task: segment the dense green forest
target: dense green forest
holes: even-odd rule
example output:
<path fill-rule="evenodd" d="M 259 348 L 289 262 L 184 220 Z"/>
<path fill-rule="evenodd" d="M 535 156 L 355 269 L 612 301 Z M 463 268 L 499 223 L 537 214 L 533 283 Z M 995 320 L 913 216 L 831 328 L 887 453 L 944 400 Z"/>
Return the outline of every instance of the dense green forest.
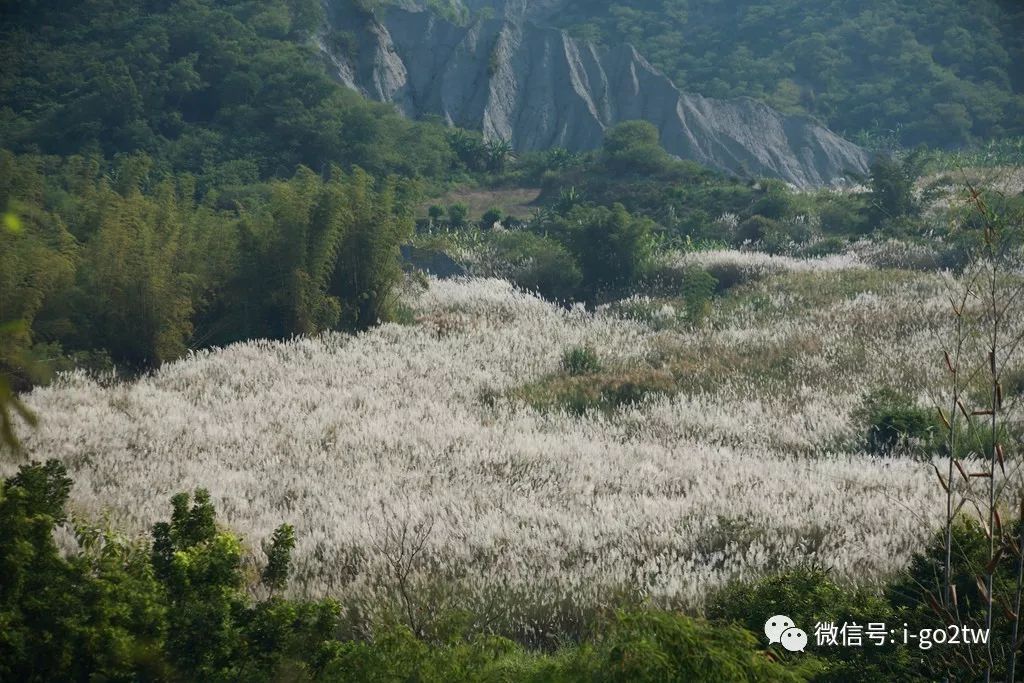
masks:
<path fill-rule="evenodd" d="M 928 145 L 947 147 L 1008 135 L 1021 135 L 1024 125 L 1024 6 L 1014 0 L 908 2 L 843 0 L 646 0 L 628 3 L 606 3 L 589 0 L 568 0 L 551 19 L 580 37 L 611 44 L 627 40 L 685 90 L 715 97 L 752 96 L 785 111 L 811 114 L 853 139 L 872 144 Z"/>
<path fill-rule="evenodd" d="M 320 173 L 327 165 L 360 166 L 369 173 L 438 176 L 447 171 L 453 159 L 442 126 L 409 123 L 388 106 L 369 103 L 332 81 L 308 38 L 321 22 L 321 6 L 316 2 L 181 1 L 121 2 L 114 0 L 94 0 L 85 2 L 7 3 L 0 22 L 0 139 L 10 151 L 62 155 L 99 154 L 108 159 L 119 153 L 145 153 L 153 158 L 155 173 L 189 173 L 200 177 L 199 192 L 214 186 L 248 183 L 271 177 L 290 177 L 300 163 Z"/>

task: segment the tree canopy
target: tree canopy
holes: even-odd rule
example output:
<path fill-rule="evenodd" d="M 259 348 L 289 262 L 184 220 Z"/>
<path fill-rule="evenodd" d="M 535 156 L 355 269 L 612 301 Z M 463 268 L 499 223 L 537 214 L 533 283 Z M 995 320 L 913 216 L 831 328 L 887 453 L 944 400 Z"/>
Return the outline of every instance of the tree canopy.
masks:
<path fill-rule="evenodd" d="M 393 173 L 434 177 L 444 173 L 455 160 L 442 125 L 407 122 L 390 106 L 368 102 L 332 80 L 313 43 L 312 34 L 321 24 L 321 4 L 312 0 L 254 2 L 247 0 L 148 0 L 144 2 L 89 0 L 82 2 L 25 2 L 8 5 L 0 17 L 0 140 L 11 151 L 65 155 L 97 153 L 108 158 L 121 153 L 146 152 L 158 171 L 202 175 L 210 186 L 290 176 L 300 164 L 321 172 L 327 165 L 359 166 L 375 175 Z"/>

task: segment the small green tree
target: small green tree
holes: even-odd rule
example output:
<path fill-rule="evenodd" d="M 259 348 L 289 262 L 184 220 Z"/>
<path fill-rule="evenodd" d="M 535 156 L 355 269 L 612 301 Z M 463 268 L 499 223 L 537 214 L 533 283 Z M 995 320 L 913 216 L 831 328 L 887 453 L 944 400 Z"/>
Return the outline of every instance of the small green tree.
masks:
<path fill-rule="evenodd" d="M 465 225 L 468 214 L 468 208 L 465 204 L 459 203 L 454 203 L 449 206 L 447 210 L 450 225 L 455 228 L 460 228 Z"/>
<path fill-rule="evenodd" d="M 749 210 L 749 215 L 758 215 L 775 220 L 781 220 L 790 216 L 793 212 L 793 197 L 784 182 L 777 180 L 770 179 L 759 181 L 762 188 L 762 194 Z"/>
<path fill-rule="evenodd" d="M 579 266 L 575 258 L 563 244 L 555 239 L 524 230 L 516 230 L 497 234 L 491 239 L 497 256 L 503 266 L 502 274 L 524 290 L 536 292 L 548 299 L 562 302 L 571 300 L 577 295 L 582 278 Z"/>
<path fill-rule="evenodd" d="M 512 154 L 512 146 L 508 141 L 499 139 L 490 141 L 485 143 L 483 151 L 487 170 L 492 172 L 499 173 L 503 171 Z"/>
<path fill-rule="evenodd" d="M 864 425 L 866 446 L 869 451 L 881 454 L 890 454 L 914 444 L 922 448 L 933 446 L 941 430 L 941 425 L 934 412 L 918 406 L 908 397 L 889 389 L 881 389 L 869 393 L 864 399 L 855 416 Z"/>
<path fill-rule="evenodd" d="M 663 171 L 669 165 L 671 158 L 660 145 L 658 129 L 650 121 L 634 120 L 621 123 L 606 131 L 602 149 L 604 163 L 612 170 L 623 172 L 644 173 L 657 173 Z"/>
<path fill-rule="evenodd" d="M 589 346 L 576 346 L 565 351 L 562 356 L 561 362 L 561 366 L 564 371 L 570 375 L 576 376 L 594 373 L 601 370 L 601 362 L 595 350 Z"/>
<path fill-rule="evenodd" d="M 488 210 L 482 215 L 480 222 L 480 228 L 484 230 L 489 230 L 493 228 L 495 224 L 501 220 L 503 214 L 501 210 L 495 207 Z"/>
<path fill-rule="evenodd" d="M 444 208 L 438 205 L 431 205 L 428 209 L 428 216 L 432 225 L 436 224 L 441 221 L 443 217 L 445 212 Z"/>
<path fill-rule="evenodd" d="M 593 297 L 603 290 L 614 290 L 630 284 L 643 274 L 649 266 L 653 243 L 653 222 L 646 218 L 631 216 L 621 204 L 616 204 L 610 209 L 603 207 L 576 207 L 561 221 L 563 228 L 568 234 L 570 244 L 582 271 L 584 285 Z"/>
<path fill-rule="evenodd" d="M 879 156 L 871 163 L 869 182 L 870 190 L 869 195 L 870 215 L 875 225 L 885 222 L 907 217 L 915 217 L 920 211 L 920 204 L 915 196 L 914 185 L 923 168 L 922 153 L 918 151 L 910 154 L 902 160 L 886 156 Z"/>
<path fill-rule="evenodd" d="M 34 463 L 22 466 L 16 475 L 0 483 L 0 613 L 0 681 L 168 680 L 171 676 L 161 650 L 166 620 L 159 590 L 145 556 L 113 535 L 101 534 L 100 543 L 93 543 L 92 535 L 78 531 L 81 552 L 69 558 L 62 557 L 54 541 L 54 526 L 67 523 L 66 505 L 72 483 L 63 464 L 53 460 L 44 464 Z"/>
<path fill-rule="evenodd" d="M 191 504 L 187 492 L 173 496 L 171 521 L 154 524 L 151 560 L 154 572 L 167 594 L 169 625 L 166 648 L 169 656 L 189 675 L 209 679 L 228 669 L 241 652 L 243 640 L 235 615 L 241 612 L 246 604 L 241 571 L 242 546 L 236 537 L 216 529 L 213 507 L 208 493 L 200 488 Z"/>
<path fill-rule="evenodd" d="M 684 271 L 682 278 L 682 291 L 688 320 L 693 324 L 698 324 L 703 321 L 711 311 L 712 301 L 718 282 L 716 278 L 707 271 L 694 265 Z"/>
<path fill-rule="evenodd" d="M 268 557 L 268 562 L 261 573 L 262 583 L 273 591 L 281 590 L 285 587 L 287 580 L 291 562 L 291 553 L 295 546 L 296 541 L 293 527 L 288 524 L 282 524 L 275 531 L 269 544 L 265 544 L 265 551 Z"/>

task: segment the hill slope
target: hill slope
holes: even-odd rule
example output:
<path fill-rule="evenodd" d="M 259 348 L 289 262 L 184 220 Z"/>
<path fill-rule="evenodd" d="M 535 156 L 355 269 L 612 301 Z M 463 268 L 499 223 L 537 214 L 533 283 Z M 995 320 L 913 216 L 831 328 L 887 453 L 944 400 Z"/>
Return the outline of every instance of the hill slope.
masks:
<path fill-rule="evenodd" d="M 502 16 L 567 29 L 575 37 L 610 46 L 628 42 L 683 89 L 712 97 L 751 96 L 787 113 L 810 113 L 844 135 L 907 145 L 956 146 L 1007 135 L 1024 135 L 1024 5 L 1017 0 L 931 0 L 924 2 L 825 0 L 630 0 L 622 2 L 597 2 L 593 0 L 453 0 L 452 6 L 464 16 Z"/>
<path fill-rule="evenodd" d="M 825 185 L 842 178 L 846 172 L 865 173 L 869 161 L 864 151 L 807 118 L 784 115 L 753 99 L 716 100 L 682 92 L 628 44 L 607 50 L 573 39 L 563 31 L 500 19 L 480 20 L 463 27 L 428 12 L 413 12 L 393 8 L 356 33 L 357 44 L 344 51 L 323 42 L 341 81 L 374 99 L 391 102 L 410 117 L 437 115 L 451 125 L 482 129 L 486 138 L 507 140 L 517 151 L 557 147 L 581 151 L 599 146 L 606 128 L 624 120 L 645 119 L 658 126 L 663 147 L 677 156 L 737 174 L 778 177 L 800 187 Z M 351 16 L 337 10 L 331 20 L 336 28 L 351 26 Z"/>

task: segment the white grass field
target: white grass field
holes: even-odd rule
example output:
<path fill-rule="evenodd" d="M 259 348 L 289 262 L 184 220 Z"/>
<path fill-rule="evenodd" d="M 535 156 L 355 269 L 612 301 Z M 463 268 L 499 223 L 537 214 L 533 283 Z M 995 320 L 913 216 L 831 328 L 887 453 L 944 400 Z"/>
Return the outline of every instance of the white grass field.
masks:
<path fill-rule="evenodd" d="M 899 569 L 942 522 L 945 499 L 929 464 L 911 459 L 871 457 L 851 447 L 859 434 L 851 416 L 865 391 L 883 384 L 902 387 L 928 403 L 942 379 L 940 338 L 947 323 L 946 275 L 874 270 L 861 263 L 781 261 L 764 276 L 721 304 L 705 327 L 662 329 L 604 312 L 560 309 L 498 280 L 431 281 L 428 289 L 406 295 L 420 318 L 416 325 L 388 324 L 356 337 L 337 335 L 279 343 L 253 342 L 195 354 L 132 383 L 103 386 L 79 374 L 33 392 L 27 401 L 43 420 L 25 439 L 30 457 L 63 459 L 74 478 L 73 508 L 139 533 L 169 514 L 169 497 L 179 490 L 208 487 L 223 523 L 240 533 L 259 555 L 259 544 L 281 521 L 295 524 L 298 540 L 290 592 L 368 603 L 414 585 L 424 610 L 457 603 L 531 629 L 571 602 L 576 610 L 601 607 L 623 592 L 698 612 L 709 590 L 726 582 L 808 562 L 830 568 L 841 578 L 867 584 Z M 510 399 L 482 400 L 556 371 L 564 349 L 590 343 L 608 363 L 654 363 L 685 356 L 695 378 L 693 389 L 610 413 L 541 412 Z M 451 588 L 432 593 L 427 583 Z"/>

